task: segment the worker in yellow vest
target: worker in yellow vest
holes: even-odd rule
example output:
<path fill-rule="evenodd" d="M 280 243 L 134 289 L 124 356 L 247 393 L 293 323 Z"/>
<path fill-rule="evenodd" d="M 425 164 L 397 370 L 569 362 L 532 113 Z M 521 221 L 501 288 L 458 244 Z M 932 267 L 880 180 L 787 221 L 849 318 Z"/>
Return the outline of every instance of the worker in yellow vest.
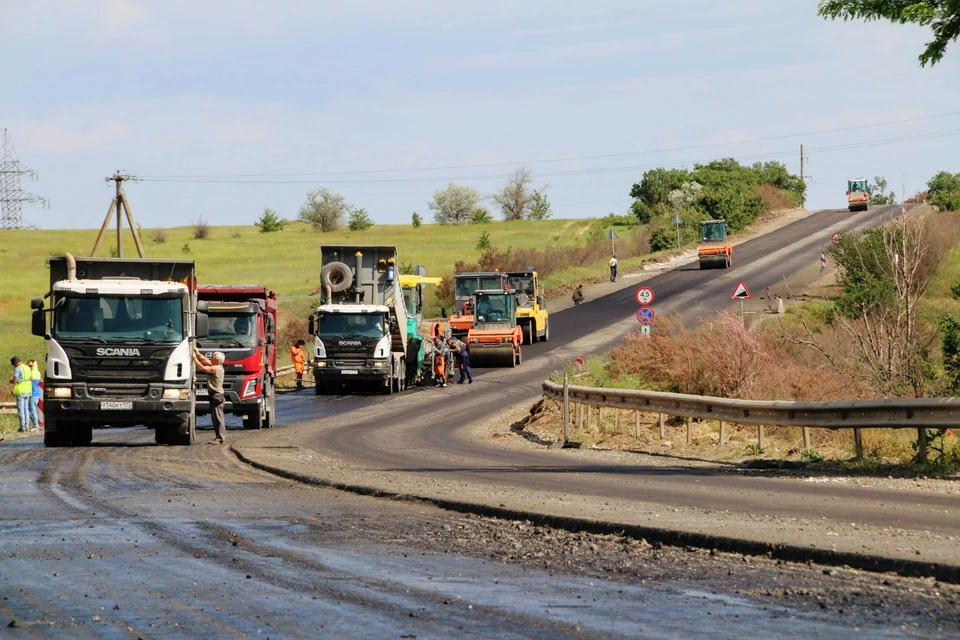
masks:
<path fill-rule="evenodd" d="M 14 375 L 9 381 L 13 386 L 13 395 L 15 396 L 20 424 L 19 432 L 28 432 L 30 423 L 29 412 L 30 400 L 33 386 L 32 379 L 32 373 L 29 367 L 22 363 L 21 359 L 17 356 L 11 357 L 11 364 L 14 368 Z"/>

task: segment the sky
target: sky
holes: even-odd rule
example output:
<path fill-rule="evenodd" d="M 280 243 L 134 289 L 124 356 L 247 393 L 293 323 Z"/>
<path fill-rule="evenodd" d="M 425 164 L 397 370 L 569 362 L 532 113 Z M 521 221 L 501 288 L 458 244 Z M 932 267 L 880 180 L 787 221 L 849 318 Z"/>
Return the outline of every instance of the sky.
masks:
<path fill-rule="evenodd" d="M 414 210 L 431 220 L 427 204 L 434 192 L 455 181 L 489 195 L 520 165 L 532 169 L 536 186 L 547 185 L 555 219 L 627 213 L 630 189 L 646 169 L 733 157 L 745 162 L 776 159 L 798 174 L 801 143 L 807 154 L 808 209 L 844 207 L 846 178 L 883 176 L 896 192 L 915 193 L 938 170 L 960 171 L 960 43 L 951 44 L 943 63 L 920 69 L 917 59 L 930 35 L 922 26 L 827 21 L 816 16 L 816 0 L 677 0 L 668 3 L 643 0 L 489 0 L 477 4 L 435 0 L 273 0 L 0 0 L 0 24 L 4 24 L 0 128 L 9 128 L 21 163 L 38 171 L 38 181 L 24 180 L 24 189 L 49 199 L 50 207 L 27 206 L 23 217 L 44 228 L 99 228 L 114 193 L 105 178 L 120 169 L 143 179 L 124 186 L 137 220 L 145 228 L 184 226 L 202 218 L 213 225 L 252 224 L 267 206 L 292 220 L 311 189 L 326 187 L 367 211 L 376 223 L 408 223 Z"/>

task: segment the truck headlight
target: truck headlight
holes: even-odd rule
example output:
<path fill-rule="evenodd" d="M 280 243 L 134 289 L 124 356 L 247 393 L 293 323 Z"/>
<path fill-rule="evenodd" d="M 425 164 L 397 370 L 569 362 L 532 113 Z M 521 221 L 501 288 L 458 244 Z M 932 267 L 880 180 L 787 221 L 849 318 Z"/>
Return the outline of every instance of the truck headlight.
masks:
<path fill-rule="evenodd" d="M 168 388 L 163 390 L 162 399 L 169 400 L 189 400 L 190 388 L 177 389 L 179 388 Z"/>
<path fill-rule="evenodd" d="M 478 338 L 473 338 L 469 341 L 472 343 L 479 343 L 480 341 L 480 339 Z"/>
<path fill-rule="evenodd" d="M 388 363 L 387 362 L 379 361 L 374 361 L 372 364 L 373 368 L 378 368 L 378 369 L 386 367 Z"/>
<path fill-rule="evenodd" d="M 257 383 L 257 379 L 253 378 L 246 383 L 242 396 L 245 397 L 255 394 Z"/>
<path fill-rule="evenodd" d="M 72 398 L 72 389 L 68 387 L 56 387 L 52 389 L 53 393 L 53 397 L 58 398 Z"/>
<path fill-rule="evenodd" d="M 328 365 L 326 361 L 316 361 L 315 363 L 316 367 L 320 368 L 324 368 Z"/>

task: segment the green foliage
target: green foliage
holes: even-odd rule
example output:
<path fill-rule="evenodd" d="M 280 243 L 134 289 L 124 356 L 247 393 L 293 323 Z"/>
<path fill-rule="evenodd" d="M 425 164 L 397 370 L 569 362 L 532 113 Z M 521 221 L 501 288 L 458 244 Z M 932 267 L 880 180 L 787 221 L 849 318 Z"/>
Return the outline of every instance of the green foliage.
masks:
<path fill-rule="evenodd" d="M 475 246 L 476 249 L 480 250 L 484 250 L 491 246 L 490 237 L 489 232 L 484 231 L 479 238 Z"/>
<path fill-rule="evenodd" d="M 650 207 L 640 199 L 634 201 L 630 208 L 631 212 L 637 219 L 640 224 L 649 224 L 653 218 L 653 213 Z"/>
<path fill-rule="evenodd" d="M 111 246 L 108 251 L 109 255 L 111 258 L 115 258 L 119 257 L 119 255 L 118 250 L 116 246 Z"/>
<path fill-rule="evenodd" d="M 870 21 L 885 19 L 897 24 L 906 24 L 911 23 L 930 27 L 934 36 L 919 57 L 921 68 L 928 64 L 934 65 L 943 58 L 948 44 L 960 37 L 960 4 L 954 0 L 821 0 L 818 10 L 818 15 L 827 19 L 858 20 Z"/>
<path fill-rule="evenodd" d="M 286 222 L 278 215 L 276 211 L 270 208 L 265 208 L 263 214 L 254 224 L 258 228 L 261 233 L 281 232 Z"/>
<path fill-rule="evenodd" d="M 489 210 L 483 207 L 478 207 L 472 212 L 471 223 L 474 224 L 487 224 L 492 222 L 493 218 Z"/>
<path fill-rule="evenodd" d="M 407 263 L 401 262 L 398 268 L 399 274 L 404 275 L 412 275 L 415 267 L 414 263 L 411 262 Z"/>
<path fill-rule="evenodd" d="M 927 459 L 920 459 L 919 443 L 913 442 L 912 447 L 915 452 L 915 462 L 925 465 L 931 463 L 936 467 L 942 467 L 957 468 L 960 464 L 960 444 L 953 435 L 952 431 L 946 428 L 926 429 L 927 451 Z M 934 455 L 933 460 L 928 459 L 932 451 Z"/>
<path fill-rule="evenodd" d="M 193 223 L 193 235 L 195 239 L 206 239 L 210 233 L 210 225 L 205 220 L 202 214 L 201 214 L 198 221 Z"/>
<path fill-rule="evenodd" d="M 637 222 L 632 216 L 626 215 L 620 215 L 613 213 L 609 213 L 606 217 L 602 218 L 598 221 L 599 225 L 606 229 L 613 227 L 631 228 L 637 224 Z"/>
<path fill-rule="evenodd" d="M 952 174 L 946 171 L 939 171 L 927 184 L 931 203 L 938 207 L 941 211 L 955 211 L 960 210 L 960 173 Z"/>
<path fill-rule="evenodd" d="M 162 244 L 166 243 L 167 239 L 167 235 L 164 229 L 159 229 L 154 231 L 151 238 L 154 243 L 158 244 Z"/>
<path fill-rule="evenodd" d="M 189 243 L 185 243 L 181 249 L 181 253 L 188 254 L 192 253 Z"/>
<path fill-rule="evenodd" d="M 892 277 L 892 268 L 893 256 L 888 254 L 882 229 L 869 229 L 862 236 L 846 233 L 841 236 L 837 244 L 827 250 L 838 266 L 844 286 L 843 292 L 834 300 L 838 313 L 846 317 L 859 317 L 865 314 L 870 314 L 882 307 L 893 303 L 896 296 L 896 287 Z"/>
<path fill-rule="evenodd" d="M 804 449 L 800 454 L 801 460 L 809 460 L 814 462 L 818 462 L 823 460 L 822 454 L 818 451 L 814 449 Z"/>
<path fill-rule="evenodd" d="M 748 444 L 745 448 L 747 454 L 752 455 L 762 455 L 766 450 L 758 444 Z"/>
<path fill-rule="evenodd" d="M 412 224 L 414 228 L 419 228 L 422 224 L 422 218 L 418 212 L 412 212 Z"/>
<path fill-rule="evenodd" d="M 301 207 L 298 216 L 300 220 L 311 223 L 314 229 L 320 230 L 326 233 L 336 231 L 342 223 L 344 216 L 353 209 L 342 195 L 332 192 L 325 188 L 308 191 L 305 203 Z"/>
<path fill-rule="evenodd" d="M 675 248 L 677 248 L 677 242 L 675 233 L 665 228 L 661 227 L 652 232 L 649 242 L 651 251 L 655 252 Z"/>
<path fill-rule="evenodd" d="M 950 314 L 944 314 L 939 320 L 938 325 L 941 342 L 941 349 L 945 378 L 945 392 L 952 396 L 960 395 L 960 322 Z"/>
<path fill-rule="evenodd" d="M 892 190 L 885 194 L 883 193 L 887 190 L 888 184 L 887 180 L 879 176 L 874 176 L 874 184 L 869 187 L 871 204 L 884 205 L 897 204 L 897 199 L 896 195 Z"/>
<path fill-rule="evenodd" d="M 363 207 L 351 211 L 349 215 L 349 229 L 352 231 L 362 231 L 371 228 L 375 223 Z"/>
<path fill-rule="evenodd" d="M 960 279 L 951 284 L 950 289 L 951 295 L 956 299 L 960 299 Z"/>
<path fill-rule="evenodd" d="M 550 218 L 552 214 L 551 205 L 545 193 L 544 189 L 532 191 L 532 200 L 528 216 L 528 219 L 535 220 L 544 220 Z"/>
<path fill-rule="evenodd" d="M 435 191 L 428 206 L 433 213 L 435 221 L 442 225 L 453 225 L 466 224 L 470 222 L 481 198 L 480 193 L 475 189 L 450 182 L 446 189 Z"/>
<path fill-rule="evenodd" d="M 667 199 L 671 191 L 678 189 L 686 182 L 690 180 L 688 169 L 673 169 L 657 168 L 644 173 L 641 182 L 634 184 L 630 192 L 631 197 L 642 202 L 651 209 L 659 204 L 668 204 Z"/>

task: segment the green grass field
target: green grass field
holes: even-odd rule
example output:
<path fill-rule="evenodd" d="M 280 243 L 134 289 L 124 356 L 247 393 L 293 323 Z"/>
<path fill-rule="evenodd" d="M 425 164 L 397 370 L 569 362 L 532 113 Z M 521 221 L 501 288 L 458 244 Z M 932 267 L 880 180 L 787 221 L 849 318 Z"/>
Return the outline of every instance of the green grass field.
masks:
<path fill-rule="evenodd" d="M 333 233 L 319 233 L 304 223 L 291 223 L 281 232 L 262 234 L 253 226 L 211 227 L 207 239 L 195 239 L 193 226 L 164 229 L 165 243 L 155 243 L 156 229 L 140 230 L 147 257 L 196 259 L 199 282 L 212 284 L 259 283 L 278 291 L 281 328 L 289 318 L 306 317 L 319 299 L 310 293 L 318 289 L 320 244 L 380 244 L 397 245 L 401 264 L 424 265 L 431 276 L 451 276 L 456 260 L 476 260 L 482 252 L 475 247 L 482 232 L 488 232 L 491 245 L 501 248 L 544 248 L 585 243 L 592 226 L 605 224 L 594 219 L 499 222 L 459 227 L 424 225 L 417 229 L 409 225 L 377 225 L 366 231 L 352 232 L 345 228 Z M 43 360 L 46 349 L 44 341 L 30 335 L 30 299 L 44 295 L 49 288 L 47 258 L 68 251 L 78 256 L 90 255 L 97 230 L 3 230 L 4 243 L 0 251 L 0 272 L 4 273 L 0 293 L 0 350 L 6 363 L 10 355 Z M 548 288 L 589 275 L 597 276 L 605 274 L 605 264 L 579 265 L 543 280 Z M 126 258 L 137 254 L 129 229 L 122 240 Z M 107 257 L 116 246 L 115 232 L 109 233 L 99 254 Z M 426 313 L 438 313 L 434 297 L 428 293 Z M 9 400 L 9 388 L 0 387 L 0 399 Z M 286 364 L 285 345 L 281 344 L 281 360 Z M 617 233 L 624 239 L 629 232 L 620 228 Z"/>

